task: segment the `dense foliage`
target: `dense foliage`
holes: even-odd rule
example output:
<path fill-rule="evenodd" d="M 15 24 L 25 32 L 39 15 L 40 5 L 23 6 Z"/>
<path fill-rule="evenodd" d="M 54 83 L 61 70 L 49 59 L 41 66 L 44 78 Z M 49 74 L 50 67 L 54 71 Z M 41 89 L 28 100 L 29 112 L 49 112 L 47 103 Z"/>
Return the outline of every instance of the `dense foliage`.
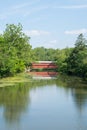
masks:
<path fill-rule="evenodd" d="M 80 34 L 77 39 L 75 45 L 75 49 L 74 47 L 70 54 L 66 60 L 67 66 L 67 73 L 72 75 L 76 75 L 81 77 L 85 77 L 83 78 L 87 77 L 87 42 L 85 38 L 84 39 L 83 34 Z"/>
<path fill-rule="evenodd" d="M 23 33 L 21 24 L 16 25 L 12 24 L 8 25 L 7 23 L 6 28 L 2 35 L 0 35 L 0 77 L 11 76 L 16 74 L 17 73 L 24 71 L 25 68 L 31 64 L 33 60 L 38 61 L 56 61 L 56 63 L 58 66 L 58 71 L 62 72 L 60 73 L 65 73 L 70 75 L 74 75 L 82 77 L 86 79 L 87 75 L 87 41 L 84 37 L 83 34 L 80 34 L 77 38 L 74 48 L 57 49 L 49 48 L 39 47 L 32 49 L 32 47 L 29 43 L 29 41 L 30 37 L 29 37 Z"/>
<path fill-rule="evenodd" d="M 36 57 L 35 59 L 38 61 L 38 60 L 41 61 L 57 61 L 58 63 L 63 62 L 63 61 L 66 57 L 67 55 L 68 57 L 70 50 L 73 48 L 66 48 L 61 50 L 59 49 L 48 48 L 40 47 L 36 47 L 38 48 L 34 48 L 33 51 L 33 52 Z"/>
<path fill-rule="evenodd" d="M 29 44 L 29 40 L 30 38 L 25 35 L 22 31 L 22 26 L 23 25 L 19 24 L 17 26 L 13 24 L 8 25 L 7 23 L 6 28 L 2 35 L 0 35 L 0 77 L 3 77 L 13 75 L 19 72 L 24 71 L 25 67 L 26 66 L 31 63 L 32 51 L 31 45 Z"/>

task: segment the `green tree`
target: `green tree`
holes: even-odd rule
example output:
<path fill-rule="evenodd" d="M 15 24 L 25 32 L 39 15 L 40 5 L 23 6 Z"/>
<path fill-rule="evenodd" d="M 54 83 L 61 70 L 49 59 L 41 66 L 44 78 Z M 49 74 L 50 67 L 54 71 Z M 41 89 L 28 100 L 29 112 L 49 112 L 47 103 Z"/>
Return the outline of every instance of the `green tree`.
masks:
<path fill-rule="evenodd" d="M 84 74 L 85 73 L 83 73 L 85 68 L 83 66 L 87 65 L 86 64 L 85 62 L 84 64 L 84 61 L 87 57 L 87 44 L 86 46 L 87 42 L 85 38 L 84 38 L 83 34 L 80 34 L 77 38 L 75 45 L 75 47 L 70 54 L 66 61 L 67 61 L 67 70 L 68 74 L 77 75 L 78 76 L 82 76 L 83 78 Z"/>
<path fill-rule="evenodd" d="M 67 64 L 65 60 L 66 60 L 66 59 L 69 55 L 72 49 L 73 48 L 66 48 L 61 50 L 57 49 L 56 52 L 56 62 L 58 66 L 58 71 L 65 73 L 66 73 L 67 69 Z"/>
<path fill-rule="evenodd" d="M 6 28 L 2 36 L 0 36 L 0 55 L 1 53 L 0 60 L 1 60 L 0 65 L 0 72 L 1 76 L 5 76 L 14 75 L 14 74 L 19 72 L 24 71 L 25 67 L 31 63 L 32 59 L 32 54 L 33 56 L 32 49 L 32 48 L 30 44 L 29 45 L 29 41 L 30 37 L 26 36 L 23 32 L 22 29 L 22 25 L 20 24 L 16 25 L 12 24 L 8 24 L 7 23 Z"/>

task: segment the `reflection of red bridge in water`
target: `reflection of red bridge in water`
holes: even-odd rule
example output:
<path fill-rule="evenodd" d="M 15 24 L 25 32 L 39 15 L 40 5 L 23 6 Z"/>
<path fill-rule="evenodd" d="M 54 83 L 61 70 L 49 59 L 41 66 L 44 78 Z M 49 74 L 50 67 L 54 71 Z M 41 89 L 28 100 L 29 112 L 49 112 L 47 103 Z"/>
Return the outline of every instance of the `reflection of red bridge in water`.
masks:
<path fill-rule="evenodd" d="M 54 71 L 59 67 L 54 63 L 56 62 L 50 61 L 40 61 L 36 63 L 32 63 L 32 69 L 30 73 L 32 75 L 37 76 L 48 77 L 52 77 L 57 76 L 58 72 Z M 38 72 L 37 70 L 39 70 L 41 69 L 43 70 Z M 34 70 L 36 71 L 33 71 Z"/>
<path fill-rule="evenodd" d="M 48 77 L 52 77 L 57 76 L 58 72 L 28 72 L 32 75 L 37 76 Z"/>

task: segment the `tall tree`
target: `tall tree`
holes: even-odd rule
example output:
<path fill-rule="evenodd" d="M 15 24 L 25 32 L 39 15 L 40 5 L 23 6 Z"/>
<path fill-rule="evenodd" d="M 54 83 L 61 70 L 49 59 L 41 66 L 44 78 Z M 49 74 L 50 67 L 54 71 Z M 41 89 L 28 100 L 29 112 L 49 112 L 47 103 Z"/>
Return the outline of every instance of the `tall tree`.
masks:
<path fill-rule="evenodd" d="M 84 39 L 83 34 L 80 34 L 77 38 L 75 45 L 75 47 L 70 54 L 66 61 L 67 61 L 67 72 L 70 74 L 81 76 L 83 76 L 83 71 L 84 71 L 83 67 L 84 65 L 84 61 L 83 63 L 85 56 L 86 58 L 87 46 L 87 42 L 85 38 Z"/>
<path fill-rule="evenodd" d="M 2 76 L 13 75 L 18 72 L 20 72 L 24 70 L 25 66 L 29 65 L 32 59 L 31 56 L 32 58 L 32 48 L 30 44 L 29 45 L 29 41 L 30 37 L 26 36 L 23 32 L 22 29 L 22 25 L 20 24 L 16 25 L 12 24 L 8 24 L 7 23 L 6 28 L 2 36 L 3 37 L 0 37 L 1 44 L 2 48 L 3 48 L 1 53 L 3 53 L 0 55 L 3 55 L 2 63 L 0 67 L 1 67 L 1 70 L 0 70 L 2 74 Z"/>

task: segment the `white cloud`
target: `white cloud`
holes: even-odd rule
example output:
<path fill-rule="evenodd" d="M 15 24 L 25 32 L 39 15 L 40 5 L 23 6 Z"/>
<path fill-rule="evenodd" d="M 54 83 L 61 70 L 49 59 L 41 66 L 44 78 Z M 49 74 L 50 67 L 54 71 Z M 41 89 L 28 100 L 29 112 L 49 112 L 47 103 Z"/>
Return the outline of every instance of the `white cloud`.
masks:
<path fill-rule="evenodd" d="M 49 5 L 35 6 L 37 7 L 34 6 L 35 4 L 40 2 L 40 0 L 36 0 L 36 1 L 33 0 L 33 1 L 22 3 L 18 5 L 15 5 L 6 9 L 5 8 L 5 12 L 2 12 L 0 15 L 0 19 L 2 20 L 8 18 L 9 16 L 18 15 L 16 16 L 20 15 L 18 16 L 22 15 L 22 17 L 25 16 L 23 17 L 27 17 L 27 16 L 32 14 L 33 13 L 39 12 L 43 10 L 50 9 L 87 9 L 87 4 L 85 5 L 70 5 L 66 6 L 68 5 L 60 6 L 56 6 L 58 5 L 52 6 L 54 5 Z"/>
<path fill-rule="evenodd" d="M 0 14 L 0 18 L 2 20 L 8 18 L 9 16 L 17 15 L 18 16 L 19 15 L 25 16 L 28 13 L 28 14 L 31 14 L 33 11 L 35 12 L 36 10 L 34 8 L 31 8 L 34 4 L 38 3 L 40 0 L 34 0 L 29 2 L 22 3 L 18 5 L 15 5 L 8 8 L 5 8 L 5 11 Z M 27 8 L 28 8 L 28 9 Z M 35 10 L 35 11 L 34 11 Z"/>
<path fill-rule="evenodd" d="M 87 33 L 87 29 L 81 29 L 77 30 L 65 31 L 65 34 L 69 34 L 74 35 L 72 34 L 76 35 L 82 33 L 84 34 Z"/>
<path fill-rule="evenodd" d="M 15 9 L 22 9 L 26 7 L 28 7 L 39 2 L 41 0 L 38 0 L 34 1 L 36 0 L 33 1 L 22 3 L 18 5 L 16 5 L 11 8 Z"/>
<path fill-rule="evenodd" d="M 49 8 L 48 6 L 40 6 L 42 7 L 38 7 L 34 8 L 36 7 L 32 8 L 31 8 L 30 12 L 29 10 L 25 12 L 24 16 L 27 16 L 33 13 L 39 12 L 43 10 L 45 10 Z"/>
<path fill-rule="evenodd" d="M 12 8 L 15 9 L 20 9 L 25 7 L 29 5 L 29 3 L 24 3 L 22 4 L 13 6 Z"/>
<path fill-rule="evenodd" d="M 55 6 L 52 8 L 56 8 L 65 9 L 82 9 L 87 8 L 87 5 L 71 5 L 67 6 Z"/>
<path fill-rule="evenodd" d="M 29 31 L 24 31 L 25 34 L 29 36 L 38 36 L 45 35 L 49 35 L 50 33 L 51 32 L 37 30 L 33 30 Z"/>

